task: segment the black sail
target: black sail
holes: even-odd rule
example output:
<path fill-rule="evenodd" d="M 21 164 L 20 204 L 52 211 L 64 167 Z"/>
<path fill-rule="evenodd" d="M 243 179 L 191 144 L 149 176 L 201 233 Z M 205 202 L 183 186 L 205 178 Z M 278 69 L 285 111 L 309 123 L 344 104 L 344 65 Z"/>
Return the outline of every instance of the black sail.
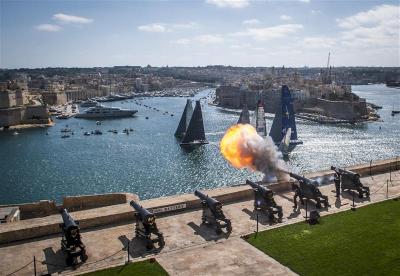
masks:
<path fill-rule="evenodd" d="M 181 138 L 185 135 L 186 131 L 193 113 L 193 109 L 191 100 L 189 99 L 187 99 L 187 103 L 186 104 L 183 112 L 177 129 L 176 128 L 175 136 Z"/>
<path fill-rule="evenodd" d="M 250 118 L 248 109 L 246 105 L 243 108 L 243 109 L 240 115 L 239 119 L 237 123 L 240 124 L 250 124 Z"/>
<path fill-rule="evenodd" d="M 294 110 L 293 105 L 293 100 L 290 93 L 289 88 L 285 85 L 282 86 L 280 101 L 279 101 L 273 122 L 271 128 L 269 135 L 270 135 L 275 143 L 280 143 L 288 128 L 291 128 L 291 134 L 290 141 L 297 141 L 297 131 L 296 127 Z"/>
<path fill-rule="evenodd" d="M 181 145 L 199 144 L 204 144 L 209 143 L 206 141 L 202 114 L 201 108 L 200 101 L 196 101 L 196 104 L 185 135 L 181 143 Z"/>

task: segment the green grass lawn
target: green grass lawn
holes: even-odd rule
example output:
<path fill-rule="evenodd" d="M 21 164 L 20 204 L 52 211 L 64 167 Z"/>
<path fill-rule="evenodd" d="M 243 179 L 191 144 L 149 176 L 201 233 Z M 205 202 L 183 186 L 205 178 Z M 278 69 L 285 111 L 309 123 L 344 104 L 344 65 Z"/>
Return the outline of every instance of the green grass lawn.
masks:
<path fill-rule="evenodd" d="M 145 261 L 137 262 L 126 265 L 111 268 L 84 274 L 86 276 L 111 276 L 115 275 L 124 276 L 129 276 L 133 275 L 138 276 L 157 276 L 161 275 L 164 276 L 169 274 L 154 260 L 154 261 L 147 260 Z"/>
<path fill-rule="evenodd" d="M 309 225 L 303 222 L 290 225 L 268 231 L 259 232 L 256 238 L 254 234 L 246 240 L 251 244 L 300 275 L 400 275 L 400 201 L 390 200 L 383 202 L 366 206 L 353 211 L 347 211 L 323 217 L 319 225 Z"/>

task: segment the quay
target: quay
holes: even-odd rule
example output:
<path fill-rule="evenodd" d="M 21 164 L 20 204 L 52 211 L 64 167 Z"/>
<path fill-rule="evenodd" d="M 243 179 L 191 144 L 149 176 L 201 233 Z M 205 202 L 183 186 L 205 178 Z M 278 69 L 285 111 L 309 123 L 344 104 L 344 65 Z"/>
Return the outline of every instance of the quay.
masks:
<path fill-rule="evenodd" d="M 244 274 L 265 275 L 295 275 L 292 271 L 247 243 L 240 237 L 253 233 L 257 227 L 256 216 L 253 210 L 252 189 L 244 184 L 238 186 L 216 189 L 205 192 L 224 203 L 224 213 L 232 222 L 233 232 L 229 235 L 217 236 L 214 230 L 201 224 L 200 202 L 194 195 L 188 194 L 140 201 L 140 204 L 156 213 L 158 227 L 164 234 L 166 245 L 160 252 L 146 252 L 142 241 L 134 238 L 134 221 L 133 210 L 128 203 L 119 204 L 71 212 L 73 218 L 81 221 L 82 237 L 87 248 L 89 257 L 88 261 L 75 270 L 65 267 L 63 254 L 60 249 L 60 230 L 55 228 L 61 221 L 59 214 L 7 224 L 0 227 L 0 255 L 3 260 L 0 265 L 0 271 L 7 275 L 21 268 L 15 275 L 33 275 L 33 256 L 36 260 L 36 268 L 39 275 L 47 273 L 67 275 L 75 275 L 102 268 L 124 264 L 128 259 L 127 245 L 129 240 L 130 261 L 137 261 L 152 257 L 156 259 L 170 275 L 240 275 Z M 400 196 L 400 162 L 396 159 L 389 159 L 346 168 L 362 174 L 361 182 L 370 188 L 371 194 L 370 199 L 354 198 L 357 207 Z M 293 203 L 293 192 L 289 189 L 290 183 L 272 184 L 277 204 L 283 207 L 284 218 L 282 223 L 270 225 L 266 217 L 259 216 L 259 231 L 265 230 L 304 220 L 305 212 L 304 205 L 294 211 L 292 207 Z M 321 216 L 343 211 L 352 208 L 352 195 L 344 191 L 339 201 L 335 198 L 334 185 L 329 183 L 320 187 L 321 192 L 329 197 L 331 208 L 321 210 Z M 305 175 L 307 177 L 329 177 L 334 171 L 323 171 Z M 34 236 L 40 228 L 41 235 Z M 315 209 L 313 203 L 309 210 Z"/>

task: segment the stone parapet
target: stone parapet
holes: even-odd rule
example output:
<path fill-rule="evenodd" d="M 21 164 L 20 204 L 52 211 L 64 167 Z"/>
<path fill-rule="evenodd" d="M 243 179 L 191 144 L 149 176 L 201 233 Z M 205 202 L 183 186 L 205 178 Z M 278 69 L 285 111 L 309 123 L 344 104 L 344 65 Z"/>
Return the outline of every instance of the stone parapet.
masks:
<path fill-rule="evenodd" d="M 47 217 L 21 221 L 4 225 L 0 229 L 0 244 L 20 240 L 50 235 L 60 233 L 59 224 L 61 221 L 61 216 L 57 215 L 52 215 Z M 80 211 L 70 213 L 74 219 L 79 220 L 81 228 L 84 229 L 117 223 L 130 222 L 134 222 L 134 212 L 131 206 L 127 203 Z M 141 205 L 153 212 L 158 216 L 167 216 L 172 213 L 197 209 L 201 207 L 200 200 L 192 194 L 184 194 L 140 201 Z M 223 203 L 228 203 L 242 201 L 249 199 L 253 196 L 253 192 L 249 185 L 243 185 L 221 188 L 205 191 L 206 194 L 215 198 Z M 392 159 L 374 161 L 370 163 L 346 167 L 346 169 L 351 170 L 364 176 L 384 173 L 400 169 L 400 159 Z M 267 184 L 269 188 L 279 194 L 290 190 L 290 182 L 276 183 Z M 328 178 L 333 175 L 333 171 L 329 170 L 316 172 L 303 175 L 309 178 L 323 177 L 321 178 Z M 126 198 L 126 202 L 138 199 L 132 196 Z"/>

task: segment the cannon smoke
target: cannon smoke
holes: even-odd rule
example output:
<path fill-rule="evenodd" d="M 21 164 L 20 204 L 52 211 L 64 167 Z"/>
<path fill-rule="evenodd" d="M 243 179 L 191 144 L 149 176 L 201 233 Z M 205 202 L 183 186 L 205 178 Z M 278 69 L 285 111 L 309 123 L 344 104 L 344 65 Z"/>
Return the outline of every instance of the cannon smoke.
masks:
<path fill-rule="evenodd" d="M 264 139 L 257 133 L 254 127 L 248 124 L 236 124 L 228 129 L 220 143 L 220 149 L 222 154 L 233 167 L 241 169 L 241 168 L 245 168 L 258 171 L 264 173 L 264 181 L 289 181 L 290 179 L 284 162 L 282 159 L 282 155 L 277 149 L 271 137 L 268 136 Z"/>

